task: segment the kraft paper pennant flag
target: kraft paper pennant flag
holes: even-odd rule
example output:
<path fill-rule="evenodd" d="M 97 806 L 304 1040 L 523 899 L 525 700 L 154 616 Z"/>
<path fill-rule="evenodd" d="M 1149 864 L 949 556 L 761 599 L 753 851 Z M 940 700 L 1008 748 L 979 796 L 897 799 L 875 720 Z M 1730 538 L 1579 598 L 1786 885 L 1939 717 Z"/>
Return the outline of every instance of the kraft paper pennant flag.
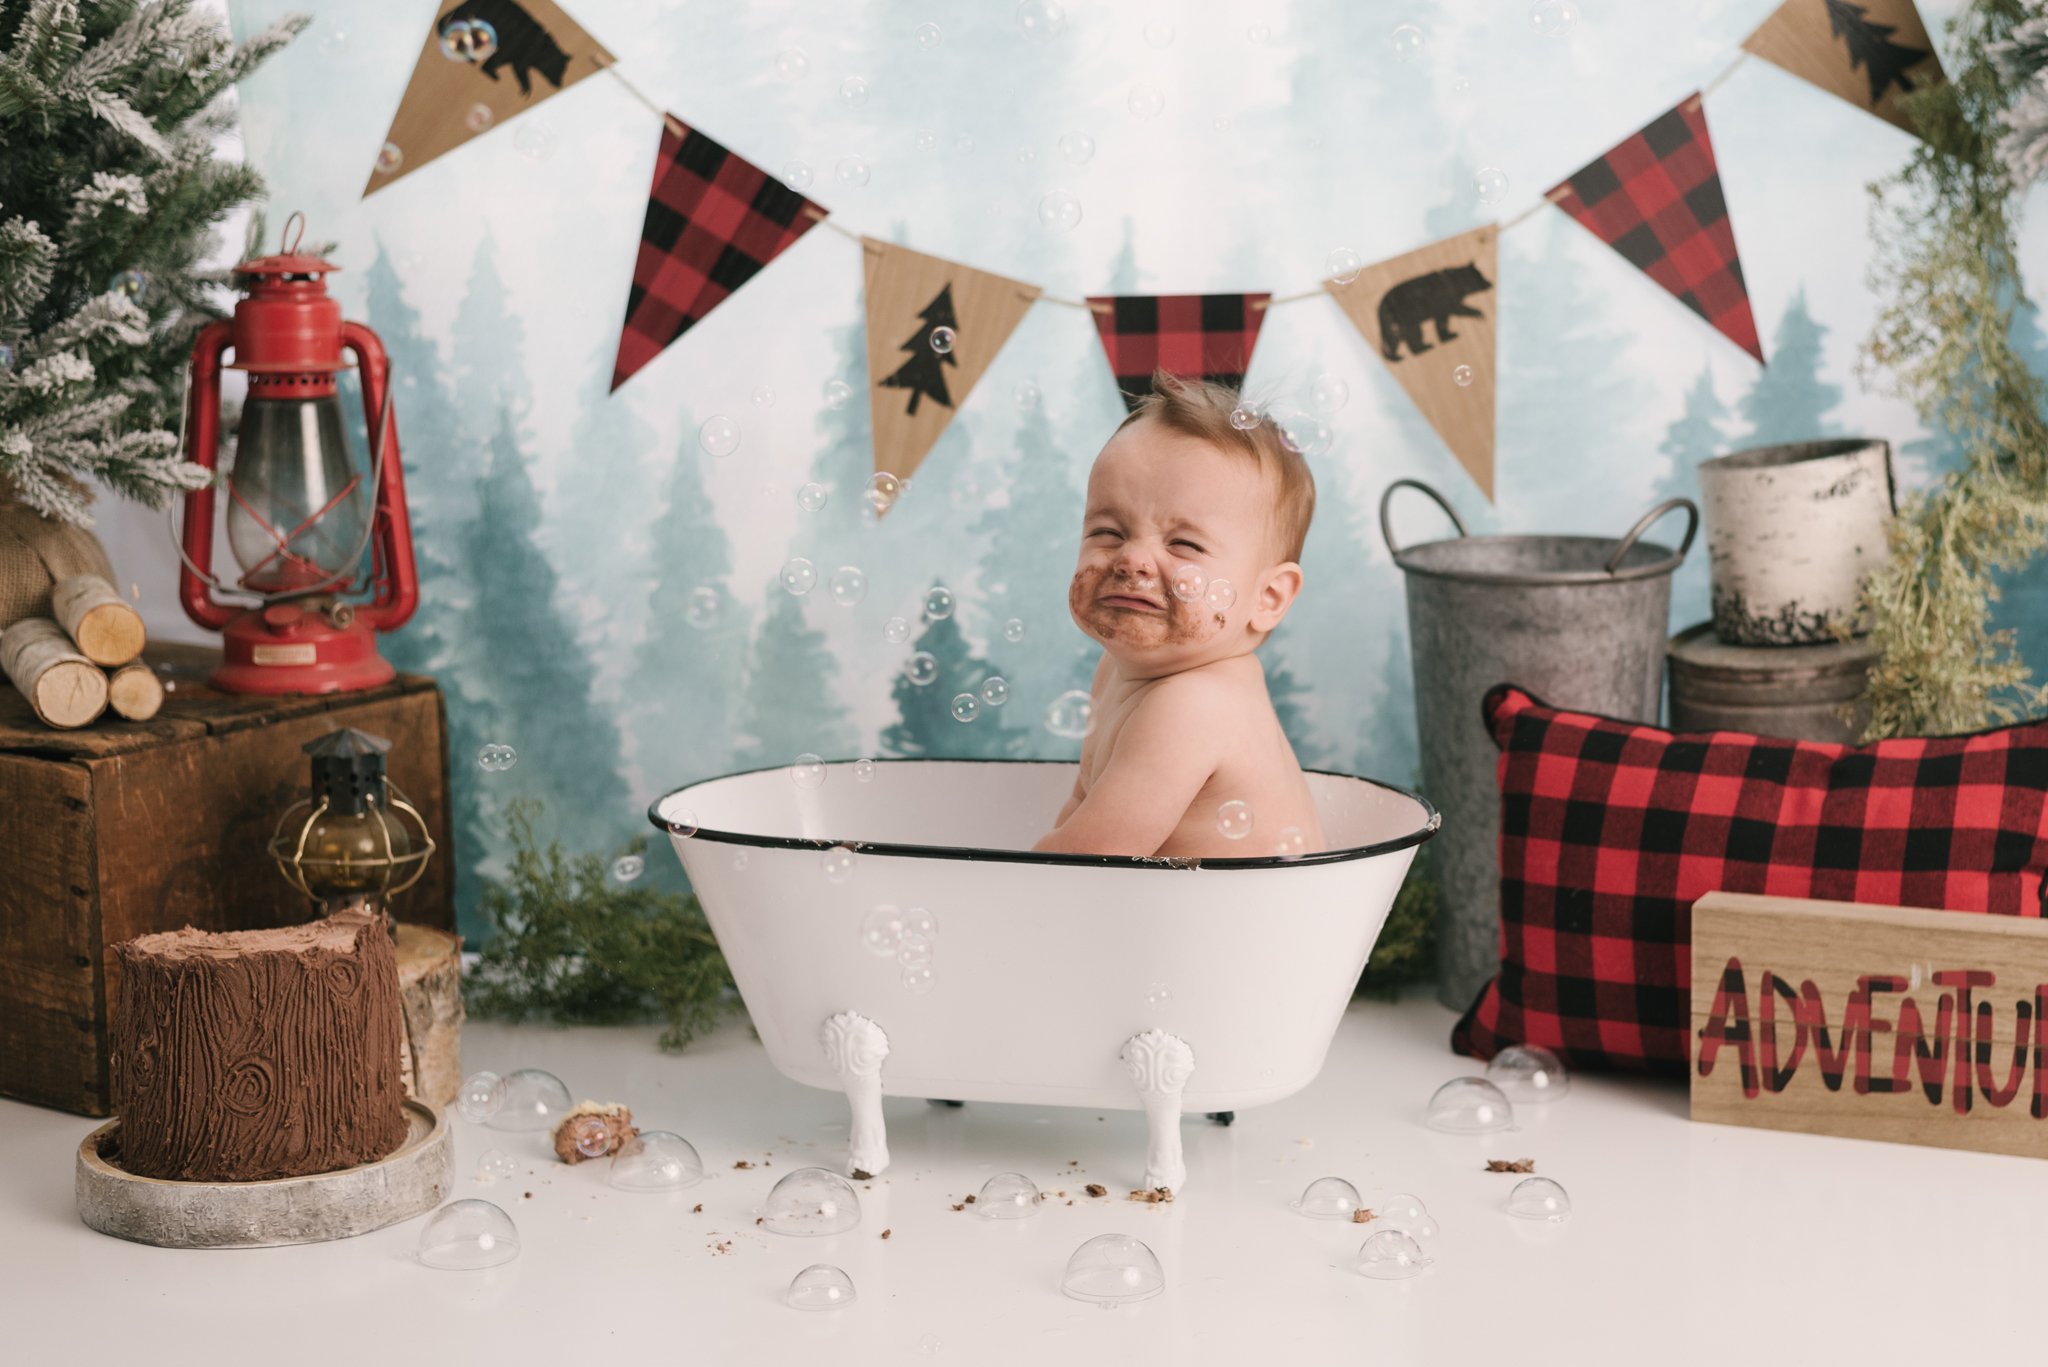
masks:
<path fill-rule="evenodd" d="M 875 470 L 906 478 L 913 474 L 1040 292 L 1035 286 L 865 237 L 867 352 Z"/>
<path fill-rule="evenodd" d="M 1349 281 L 1323 283 L 1490 502 L 1494 494 L 1498 226 L 1489 224 L 1371 266 Z"/>
<path fill-rule="evenodd" d="M 474 137 L 486 133 L 612 63 L 612 55 L 551 0 L 461 0 L 434 20 L 363 194 L 365 198 Z"/>
<path fill-rule="evenodd" d="M 1914 135 L 1918 132 L 1901 103 L 1901 95 L 1943 82 L 1945 77 L 1913 0 L 1788 0 L 1743 41 L 1742 48 Z"/>
<path fill-rule="evenodd" d="M 1241 388 L 1266 310 L 1270 293 L 1155 296 L 1092 296 L 1088 298 L 1110 367 L 1128 410 L 1150 391 L 1153 373 L 1158 370 Z"/>
<path fill-rule="evenodd" d="M 1548 198 L 1756 359 L 1764 361 L 1708 132 L 1701 96 L 1696 93 L 1549 191 Z"/>
<path fill-rule="evenodd" d="M 614 391 L 827 215 L 827 211 L 671 114 L 665 119 L 611 387 Z"/>

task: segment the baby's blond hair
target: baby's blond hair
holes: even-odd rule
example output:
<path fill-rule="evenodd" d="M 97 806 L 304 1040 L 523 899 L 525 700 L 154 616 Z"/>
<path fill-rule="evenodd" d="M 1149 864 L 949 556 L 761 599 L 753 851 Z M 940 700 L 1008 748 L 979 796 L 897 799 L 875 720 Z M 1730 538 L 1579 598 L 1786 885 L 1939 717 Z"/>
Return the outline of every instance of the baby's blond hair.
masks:
<path fill-rule="evenodd" d="M 1252 427 L 1241 429 L 1232 422 L 1232 413 L 1244 402 L 1237 390 L 1201 379 L 1174 375 L 1162 370 L 1154 372 L 1151 391 L 1140 398 L 1118 430 L 1149 418 L 1173 431 L 1203 441 L 1226 454 L 1245 458 L 1257 465 L 1275 491 L 1271 513 L 1275 541 L 1285 561 L 1299 562 L 1314 512 L 1316 497 L 1314 477 L 1302 455 L 1286 445 L 1275 422 L 1263 415 Z"/>

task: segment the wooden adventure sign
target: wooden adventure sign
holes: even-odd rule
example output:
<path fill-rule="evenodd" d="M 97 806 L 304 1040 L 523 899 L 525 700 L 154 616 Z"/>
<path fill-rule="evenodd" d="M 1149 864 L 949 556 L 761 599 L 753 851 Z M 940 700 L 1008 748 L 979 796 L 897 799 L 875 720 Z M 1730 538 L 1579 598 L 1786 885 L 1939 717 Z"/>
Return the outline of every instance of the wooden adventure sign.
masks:
<path fill-rule="evenodd" d="M 1691 1117 L 1696 1120 L 2048 1158 L 2048 922 L 2036 919 L 1714 892 L 1698 900 L 1692 911 Z"/>

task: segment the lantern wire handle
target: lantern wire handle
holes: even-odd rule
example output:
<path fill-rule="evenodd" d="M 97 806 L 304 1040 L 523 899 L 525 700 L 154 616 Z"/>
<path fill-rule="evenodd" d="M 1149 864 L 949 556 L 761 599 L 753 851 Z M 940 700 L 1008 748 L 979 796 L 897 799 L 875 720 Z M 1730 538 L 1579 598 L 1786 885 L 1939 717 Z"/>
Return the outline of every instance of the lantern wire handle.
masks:
<path fill-rule="evenodd" d="M 294 211 L 286 220 L 280 231 L 280 250 L 283 255 L 295 255 L 302 241 L 306 223 L 304 211 Z M 292 233 L 294 223 L 298 226 L 296 234 Z M 285 242 L 288 234 L 291 235 L 289 243 Z"/>

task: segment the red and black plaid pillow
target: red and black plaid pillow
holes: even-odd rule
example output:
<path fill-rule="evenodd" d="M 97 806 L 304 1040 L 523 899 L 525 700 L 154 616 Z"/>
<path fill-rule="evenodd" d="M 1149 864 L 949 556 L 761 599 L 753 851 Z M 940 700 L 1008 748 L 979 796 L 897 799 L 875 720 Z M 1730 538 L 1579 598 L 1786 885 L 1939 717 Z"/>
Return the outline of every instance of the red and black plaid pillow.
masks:
<path fill-rule="evenodd" d="M 1885 740 L 1863 747 L 1769 738 L 1728 731 L 1684 733 L 1550 707 L 1505 683 L 1488 692 L 1481 709 L 1500 749 L 1502 965 L 1452 1033 L 1456 1051 L 1484 1058 L 1513 1043 L 1543 1044 L 1579 1066 L 1613 1066 L 1683 1077 L 1689 1057 L 1690 913 L 1694 900 L 1712 890 L 2032 916 L 2048 915 L 2048 720 L 1953 737 Z"/>

